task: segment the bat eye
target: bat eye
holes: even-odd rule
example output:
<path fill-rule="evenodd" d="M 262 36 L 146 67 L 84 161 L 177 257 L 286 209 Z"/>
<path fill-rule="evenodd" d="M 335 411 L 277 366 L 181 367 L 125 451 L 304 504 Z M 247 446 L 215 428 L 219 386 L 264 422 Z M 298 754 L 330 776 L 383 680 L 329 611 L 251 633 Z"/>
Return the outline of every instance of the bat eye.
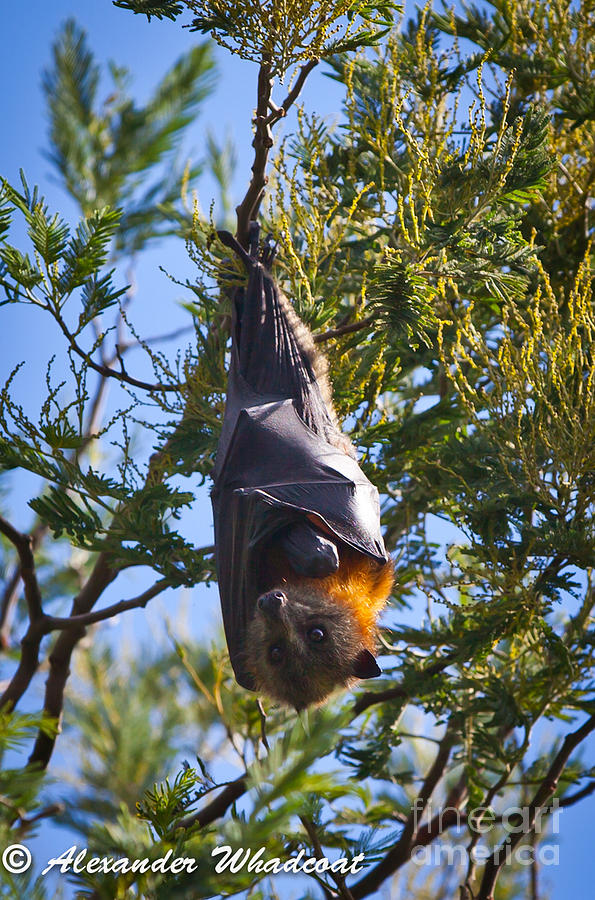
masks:
<path fill-rule="evenodd" d="M 274 664 L 281 662 L 283 655 L 283 649 L 282 645 L 278 644 L 274 644 L 269 647 L 268 654 L 269 661 Z"/>
<path fill-rule="evenodd" d="M 319 625 L 315 625 L 308 630 L 307 634 L 308 638 L 311 642 L 318 643 L 323 641 L 326 637 L 326 632 L 324 628 Z"/>

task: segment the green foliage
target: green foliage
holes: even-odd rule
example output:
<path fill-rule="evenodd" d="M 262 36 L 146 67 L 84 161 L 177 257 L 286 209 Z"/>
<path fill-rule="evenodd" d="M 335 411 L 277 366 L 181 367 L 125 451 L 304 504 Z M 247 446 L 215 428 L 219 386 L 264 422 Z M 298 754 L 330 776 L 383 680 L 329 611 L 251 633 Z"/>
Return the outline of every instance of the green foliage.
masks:
<path fill-rule="evenodd" d="M 431 301 L 432 292 L 424 278 L 409 272 L 398 263 L 391 265 L 388 259 L 376 265 L 372 273 L 370 284 L 370 308 L 376 321 L 385 320 L 387 329 L 394 334 L 399 334 L 399 330 L 405 330 L 413 345 L 417 336 L 429 341 L 425 330 L 433 324 Z"/>
<path fill-rule="evenodd" d="M 130 456 L 130 442 L 126 432 L 126 420 L 118 414 L 92 437 L 101 438 L 118 424 L 124 427 L 123 455 L 118 478 L 82 464 L 79 451 L 88 443 L 86 411 L 90 399 L 86 381 L 92 368 L 91 355 L 105 348 L 107 331 L 97 335 L 89 352 L 79 346 L 78 338 L 97 316 L 114 304 L 125 291 L 114 287 L 111 275 L 99 274 L 119 217 L 106 209 L 81 222 L 71 239 L 68 229 L 50 216 L 42 201 L 25 186 L 23 195 L 6 185 L 7 195 L 29 224 L 29 235 L 37 251 L 34 262 L 6 243 L 0 250 L 0 281 L 8 302 L 22 302 L 38 307 L 53 319 L 67 338 L 69 363 L 76 391 L 74 399 L 65 403 L 60 396 L 65 383 L 53 383 L 50 360 L 47 376 L 48 397 L 41 407 L 39 422 L 35 423 L 13 399 L 9 390 L 18 373 L 18 367 L 10 376 L 0 395 L 0 419 L 4 434 L 0 438 L 0 464 L 3 469 L 24 468 L 49 481 L 47 493 L 33 499 L 30 505 L 58 536 L 65 531 L 78 546 L 89 548 L 111 547 L 122 560 L 150 561 L 153 555 L 158 568 L 168 570 L 175 584 L 189 564 L 193 573 L 191 581 L 200 580 L 204 567 L 192 548 L 172 531 L 166 520 L 190 502 L 190 495 L 164 483 L 140 490 L 140 475 Z M 173 386 L 179 383 L 181 373 L 172 371 L 162 357 L 145 348 L 158 375 Z M 83 287 L 77 298 L 81 307 L 77 325 L 71 332 L 67 323 L 65 306 L 77 302 L 73 296 L 77 287 Z M 123 541 L 133 541 L 126 553 L 119 553 Z M 183 363 L 188 372 L 193 364 L 189 355 Z M 120 515 L 110 523 L 109 519 L 119 508 Z M 129 411 L 139 402 L 134 397 Z M 121 508 L 122 501 L 128 498 L 126 508 Z"/>
<path fill-rule="evenodd" d="M 326 58 L 365 46 L 373 46 L 385 36 L 390 28 L 397 5 L 387 0 L 372 3 L 359 0 L 324 0 L 314 3 L 297 0 L 281 5 L 274 2 L 256 3 L 252 2 L 232 3 L 221 0 L 206 2 L 187 0 L 187 5 L 195 15 L 191 28 L 204 33 L 208 33 L 222 46 L 248 60 L 259 62 L 266 60 L 270 64 L 272 74 L 282 76 L 293 65 L 315 58 Z"/>
<path fill-rule="evenodd" d="M 289 68 L 305 61 L 376 45 L 388 32 L 392 26 L 395 13 L 401 7 L 390 0 L 322 0 L 314 3 L 297 0 L 282 4 L 271 2 L 260 3 L 249 0 L 235 4 L 227 0 L 210 0 L 206 2 L 191 0 L 156 2 L 147 0 L 114 0 L 114 5 L 151 17 L 174 19 L 186 9 L 193 14 L 191 29 L 209 35 L 221 46 L 247 60 L 268 63 L 272 74 L 282 78 Z"/>
<path fill-rule="evenodd" d="M 79 660 L 77 674 L 85 688 L 71 694 L 67 709 L 68 732 L 74 739 L 75 733 L 84 735 L 86 750 L 77 761 L 77 790 L 60 820 L 84 831 L 92 820 L 115 818 L 123 805 L 134 815 L 141 796 L 153 786 L 156 774 L 169 766 L 182 747 L 189 753 L 190 748 L 181 743 L 185 730 L 196 718 L 189 704 L 185 709 L 182 700 L 185 694 L 181 691 L 178 658 L 171 648 L 144 654 L 137 658 L 131 654 L 124 664 L 116 659 L 113 651 L 104 645 L 99 652 Z M 178 697 L 177 702 L 172 702 L 173 695 Z"/>
<path fill-rule="evenodd" d="M 42 771 L 6 763 L 7 754 L 21 752 L 40 729 L 46 734 L 56 734 L 55 724 L 39 715 L 2 712 L 0 716 L 0 757 L 2 764 L 0 771 L 0 843 L 3 848 L 15 843 L 23 843 L 37 832 L 46 813 L 38 796 L 45 778 Z M 22 874 L 11 874 L 3 865 L 0 870 L 0 897 L 14 898 L 20 895 L 42 900 L 49 896 L 42 877 L 37 878 L 30 872 Z M 59 887 L 57 895 L 62 897 L 62 891 Z"/>
<path fill-rule="evenodd" d="M 179 60 L 161 80 L 144 106 L 138 107 L 127 92 L 129 73 L 124 67 L 110 66 L 113 89 L 104 103 L 98 96 L 100 69 L 88 46 L 86 34 L 72 20 L 67 22 L 53 49 L 53 67 L 44 74 L 44 87 L 50 112 L 51 161 L 87 218 L 97 209 L 106 206 L 123 208 L 114 248 L 120 254 L 138 251 L 150 240 L 177 232 L 175 217 L 182 191 L 194 183 L 201 170 L 199 165 L 180 166 L 175 157 L 185 128 L 196 116 L 201 103 L 213 88 L 213 63 L 210 47 L 204 43 L 196 46 Z M 156 168 L 165 165 L 164 169 L 155 177 Z"/>

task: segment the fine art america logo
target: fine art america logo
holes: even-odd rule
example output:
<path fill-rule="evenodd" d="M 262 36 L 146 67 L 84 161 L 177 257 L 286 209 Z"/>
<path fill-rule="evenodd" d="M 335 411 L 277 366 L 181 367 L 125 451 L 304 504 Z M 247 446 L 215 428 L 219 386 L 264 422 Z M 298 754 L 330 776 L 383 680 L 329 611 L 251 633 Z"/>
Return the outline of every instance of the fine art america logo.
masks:
<path fill-rule="evenodd" d="M 522 843 L 523 836 L 543 834 L 546 826 L 555 835 L 559 833 L 559 818 L 561 811 L 558 798 L 553 798 L 551 806 L 538 808 L 511 806 L 498 815 L 490 806 L 464 810 L 457 807 L 444 807 L 433 814 L 431 800 L 426 803 L 418 799 L 412 808 L 413 834 L 427 838 L 412 848 L 411 859 L 415 865 L 462 865 L 470 863 L 484 864 L 490 859 L 496 866 L 516 864 L 529 867 L 534 861 L 546 866 L 559 865 L 559 846 L 555 843 Z M 466 828 L 472 837 L 468 845 L 435 841 L 431 835 L 437 836 L 456 828 Z M 499 842 L 494 842 L 495 835 L 491 835 L 493 847 L 480 842 L 481 837 L 488 841 L 488 835 L 499 826 L 501 830 L 498 834 Z M 422 818 L 430 824 L 422 825 Z"/>

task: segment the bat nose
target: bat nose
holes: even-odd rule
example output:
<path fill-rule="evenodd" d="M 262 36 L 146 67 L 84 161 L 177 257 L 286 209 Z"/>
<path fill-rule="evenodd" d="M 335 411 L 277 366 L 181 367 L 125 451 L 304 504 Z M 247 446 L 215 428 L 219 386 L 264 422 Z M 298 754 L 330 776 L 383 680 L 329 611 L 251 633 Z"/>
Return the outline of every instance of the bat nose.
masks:
<path fill-rule="evenodd" d="M 258 607 L 265 615 L 273 617 L 278 617 L 281 608 L 287 601 L 286 595 L 281 591 L 277 590 L 266 593 L 260 597 L 257 602 Z"/>

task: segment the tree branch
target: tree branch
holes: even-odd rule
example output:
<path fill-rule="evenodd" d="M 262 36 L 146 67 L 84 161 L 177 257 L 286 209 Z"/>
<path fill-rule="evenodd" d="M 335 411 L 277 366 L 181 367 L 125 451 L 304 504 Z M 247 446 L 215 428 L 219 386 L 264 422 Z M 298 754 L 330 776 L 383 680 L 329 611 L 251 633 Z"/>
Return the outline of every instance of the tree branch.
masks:
<path fill-rule="evenodd" d="M 355 702 L 353 708 L 355 715 L 358 715 L 373 705 L 396 699 L 410 699 L 410 695 L 401 685 L 381 691 L 368 691 L 360 695 Z"/>
<path fill-rule="evenodd" d="M 20 564 L 20 575 L 23 581 L 30 621 L 43 617 L 41 594 L 36 574 L 33 552 L 33 544 L 31 536 L 20 533 L 4 518 L 0 516 L 0 531 L 16 548 Z"/>
<path fill-rule="evenodd" d="M 0 517 L 0 530 L 15 546 L 19 559 L 19 574 L 23 581 L 30 624 L 21 642 L 21 654 L 17 669 L 0 699 L 0 709 L 7 707 L 12 710 L 28 687 L 39 665 L 39 651 L 43 633 L 38 631 L 39 625 L 44 618 L 41 595 L 36 575 L 31 536 L 19 533 L 5 518 Z"/>
<path fill-rule="evenodd" d="M 28 687 L 39 666 L 39 650 L 43 637 L 55 630 L 76 631 L 76 639 L 72 648 L 84 634 L 87 626 L 113 617 L 130 609 L 145 607 L 148 602 L 168 587 L 170 583 L 165 579 L 161 579 L 137 597 L 127 600 L 123 600 L 96 612 L 89 612 L 63 617 L 48 616 L 43 611 L 40 604 L 32 612 L 29 606 L 30 623 L 26 633 L 21 642 L 22 650 L 18 667 L 0 700 L 0 709 L 7 705 L 11 710 L 15 707 Z M 8 536 L 7 531 L 17 538 L 18 532 L 4 520 L 0 518 L 0 530 Z M 74 601 L 73 608 L 82 602 L 84 591 Z M 51 671 L 48 680 L 48 688 L 52 688 Z M 27 536 L 20 535 L 22 548 Z"/>
<path fill-rule="evenodd" d="M 529 806 L 529 816 L 528 827 L 532 829 L 538 813 L 547 801 L 555 792 L 559 779 L 562 774 L 572 752 L 595 728 L 595 715 L 587 719 L 580 728 L 566 736 L 544 779 Z M 490 860 L 486 863 L 479 891 L 475 900 L 493 900 L 494 896 L 493 892 L 502 866 L 507 858 L 507 854 L 512 851 L 526 834 L 525 830 L 520 830 L 507 836 L 505 843 L 497 848 Z"/>
<path fill-rule="evenodd" d="M 106 617 L 106 610 L 98 611 L 91 619 L 87 618 L 103 591 L 116 577 L 122 566 L 116 568 L 111 565 L 111 555 L 104 551 L 98 556 L 93 570 L 85 585 L 73 602 L 70 615 L 71 620 L 79 616 L 86 617 L 65 626 L 56 641 L 49 657 L 49 673 L 46 683 L 44 702 L 44 714 L 59 721 L 62 712 L 65 686 L 70 673 L 70 662 L 74 649 L 85 633 L 85 625 Z M 49 763 L 55 744 L 56 736 L 47 736 L 40 729 L 28 762 L 45 768 Z M 164 446 L 150 456 L 146 484 L 157 484 L 163 477 L 167 456 L 167 447 L 174 436 L 175 430 Z M 25 664 L 22 655 L 19 670 L 23 669 L 19 690 L 22 681 L 27 687 L 35 670 Z M 145 599 L 142 595 L 133 601 L 121 601 L 122 604 L 144 605 Z M 98 367 L 102 375 L 118 375 L 111 370 L 103 371 L 104 367 Z M 120 604 L 115 604 L 115 611 L 111 610 L 109 615 L 115 614 L 124 607 Z M 179 426 L 184 422 L 184 415 Z"/>
<path fill-rule="evenodd" d="M 396 699 L 409 699 L 414 696 L 413 692 L 405 690 L 402 686 L 397 686 L 381 691 L 367 691 L 360 695 L 355 702 L 353 707 L 355 715 L 359 715 L 371 706 L 379 703 Z M 431 677 L 442 672 L 457 659 L 457 653 L 450 653 L 443 659 L 436 662 L 420 673 L 424 677 Z"/>
<path fill-rule="evenodd" d="M 254 151 L 254 159 L 251 169 L 252 174 L 247 191 L 243 199 L 236 209 L 237 221 L 237 240 L 247 250 L 249 241 L 249 222 L 256 217 L 267 181 L 266 170 L 268 155 L 273 143 L 267 116 L 272 89 L 271 65 L 264 59 L 259 68 L 257 95 L 257 104 L 254 122 L 255 126 L 255 132 L 252 144 Z"/>
<path fill-rule="evenodd" d="M 319 58 L 313 58 L 300 67 L 294 84 L 280 107 L 275 106 L 270 100 L 269 105 L 271 112 L 267 119 L 268 126 L 275 124 L 281 118 L 285 117 L 289 109 L 297 99 L 304 85 L 306 78 L 319 62 Z"/>
<path fill-rule="evenodd" d="M 330 874 L 336 886 L 336 892 L 330 889 L 321 879 L 319 884 L 325 892 L 325 896 L 331 900 L 335 897 L 345 900 L 354 900 L 353 896 L 349 888 L 345 882 L 345 878 L 341 874 L 330 871 Z M 307 817 L 299 815 L 299 817 L 309 837 L 317 859 L 321 859 L 325 858 L 322 846 L 319 839 L 316 827 L 313 821 Z"/>
<path fill-rule="evenodd" d="M 559 808 L 566 808 L 571 806 L 585 798 L 591 795 L 595 792 L 595 780 L 593 780 L 583 788 L 570 795 L 567 795 L 559 799 Z"/>
<path fill-rule="evenodd" d="M 6 581 L 0 602 L 0 649 L 7 649 L 10 645 L 9 637 L 12 619 L 12 612 L 18 599 L 19 593 L 18 589 L 20 582 L 20 567 L 17 563 L 13 568 L 11 573 Z"/>
<path fill-rule="evenodd" d="M 256 112 L 254 121 L 255 132 L 252 144 L 254 151 L 254 159 L 251 169 L 252 174 L 248 188 L 241 203 L 236 207 L 237 223 L 236 238 L 244 248 L 248 250 L 250 221 L 257 217 L 267 181 L 266 170 L 269 152 L 273 145 L 271 126 L 284 117 L 301 92 L 307 76 L 318 63 L 318 59 L 310 60 L 300 68 L 294 84 L 279 108 L 272 101 L 271 96 L 273 84 L 270 61 L 264 58 L 259 69 Z"/>
<path fill-rule="evenodd" d="M 39 666 L 40 647 L 43 637 L 55 629 L 62 631 L 49 658 L 50 669 L 46 684 L 44 713 L 59 720 L 62 710 L 64 689 L 69 673 L 70 659 L 75 646 L 84 634 L 86 626 L 112 617 L 126 610 L 145 606 L 148 601 L 167 587 L 167 581 L 159 582 L 138 597 L 118 603 L 96 612 L 90 612 L 106 586 L 116 577 L 118 569 L 113 568 L 104 554 L 100 554 L 90 578 L 74 601 L 71 615 L 67 617 L 46 616 L 43 611 L 34 566 L 32 537 L 21 535 L 6 521 L 2 520 L 2 531 L 15 546 L 19 556 L 19 565 L 14 568 L 6 584 L 0 604 L 0 622 L 2 640 L 7 642 L 6 625 L 10 610 L 19 598 L 18 586 L 21 576 L 24 583 L 29 616 L 29 625 L 21 643 L 22 648 L 18 666 L 0 700 L 0 707 L 14 708 L 29 686 Z M 95 424 L 110 377 L 148 391 L 178 391 L 182 385 L 149 384 L 127 374 L 122 358 L 123 352 L 135 344 L 131 343 L 117 348 L 114 359 L 101 358 L 100 364 L 96 362 L 78 344 L 58 310 L 47 305 L 49 310 L 65 335 L 72 350 L 86 361 L 87 365 L 99 374 L 100 380 L 92 403 L 88 426 L 82 444 L 73 454 L 76 460 L 94 437 Z M 56 740 L 39 731 L 29 762 L 47 766 Z M 165 340 L 176 338 L 183 329 L 161 337 Z M 39 541 L 47 530 L 46 524 L 39 524 Z M 118 359 L 120 363 L 120 372 L 111 368 Z M 148 340 L 154 343 L 161 338 L 155 337 Z"/>
<path fill-rule="evenodd" d="M 70 661 L 74 648 L 85 633 L 85 625 L 79 624 L 63 631 L 58 638 L 49 657 L 49 670 L 44 699 L 44 715 L 59 721 L 62 713 L 65 685 L 70 673 Z M 119 570 L 112 567 L 108 554 L 104 551 L 99 554 L 92 572 L 82 590 L 73 601 L 70 615 L 75 616 L 89 613 L 103 591 L 116 577 Z M 29 759 L 29 763 L 45 768 L 49 762 L 55 744 L 56 736 L 51 736 L 40 731 Z"/>
<path fill-rule="evenodd" d="M 467 820 L 466 814 L 461 812 L 460 808 L 466 801 L 468 792 L 466 775 L 463 775 L 450 791 L 445 801 L 443 809 L 426 824 L 418 829 L 415 840 L 416 846 L 426 846 L 442 833 L 452 827 L 458 825 Z"/>
<path fill-rule="evenodd" d="M 358 900 L 376 891 L 384 880 L 400 868 L 404 863 L 408 861 L 414 848 L 417 844 L 417 834 L 422 830 L 418 824 L 418 820 L 422 817 L 431 796 L 443 774 L 448 762 L 454 741 L 454 735 L 448 727 L 440 743 L 438 752 L 429 770 L 399 839 L 395 846 L 391 849 L 381 861 L 377 864 L 350 889 L 354 900 Z"/>
<path fill-rule="evenodd" d="M 59 802 L 52 803 L 40 810 L 32 816 L 27 816 L 25 812 L 4 797 L 0 796 L 0 804 L 9 810 L 14 814 L 10 824 L 12 825 L 18 821 L 14 831 L 20 836 L 24 837 L 37 822 L 43 819 L 62 813 L 64 810 L 64 804 Z"/>
<path fill-rule="evenodd" d="M 50 670 L 46 683 L 44 703 L 44 713 L 49 717 L 59 720 L 62 712 L 65 686 L 70 672 L 70 660 L 75 647 L 85 633 L 85 626 L 109 617 L 125 609 L 141 606 L 167 586 L 163 580 L 133 600 L 120 602 L 91 615 L 92 609 L 104 590 L 116 577 L 121 568 L 113 568 L 109 554 L 104 551 L 99 554 L 92 572 L 84 587 L 74 601 L 68 618 L 60 620 L 56 617 L 54 621 L 59 623 L 62 630 L 49 657 Z M 56 739 L 39 731 L 28 763 L 46 767 L 51 757 Z M 163 462 L 167 454 L 167 443 L 162 449 L 155 452 L 150 459 L 146 483 L 153 484 L 163 477 Z"/>
<path fill-rule="evenodd" d="M 19 586 L 21 579 L 21 566 L 19 561 L 14 567 L 5 584 L 0 605 L 0 648 L 10 647 L 10 630 L 12 618 L 12 611 L 19 597 Z M 37 550 L 48 530 L 47 525 L 43 522 L 38 522 L 36 526 L 30 531 L 29 536 L 31 543 L 31 553 Z"/>

